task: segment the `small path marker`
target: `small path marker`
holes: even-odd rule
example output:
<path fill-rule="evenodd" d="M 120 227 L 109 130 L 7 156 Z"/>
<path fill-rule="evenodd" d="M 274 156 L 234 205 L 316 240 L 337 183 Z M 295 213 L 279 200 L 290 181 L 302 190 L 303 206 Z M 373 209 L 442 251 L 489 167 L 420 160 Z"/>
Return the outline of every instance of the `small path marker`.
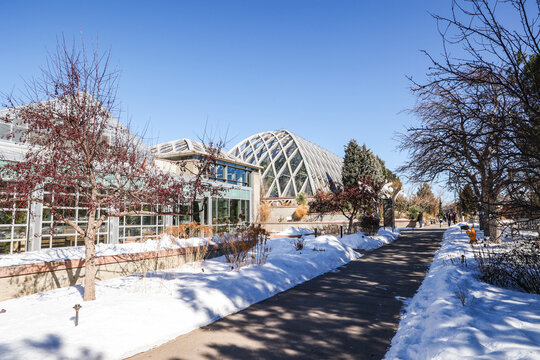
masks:
<path fill-rule="evenodd" d="M 75 326 L 78 326 L 79 314 L 79 310 L 83 307 L 79 304 L 77 304 L 72 308 L 74 308 L 76 312 L 75 321 Z"/>

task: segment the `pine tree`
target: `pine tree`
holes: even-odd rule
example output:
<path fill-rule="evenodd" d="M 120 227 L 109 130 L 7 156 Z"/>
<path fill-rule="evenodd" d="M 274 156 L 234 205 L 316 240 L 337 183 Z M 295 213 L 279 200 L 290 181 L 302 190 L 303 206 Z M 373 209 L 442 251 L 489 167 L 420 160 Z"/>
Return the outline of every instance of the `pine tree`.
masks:
<path fill-rule="evenodd" d="M 364 143 L 362 150 L 364 154 L 366 160 L 362 164 L 360 168 L 360 172 L 361 176 L 369 176 L 372 182 L 376 184 L 381 184 L 385 182 L 385 176 L 383 167 L 377 158 L 371 150 L 367 148 Z"/>
<path fill-rule="evenodd" d="M 476 210 L 477 201 L 473 190 L 471 185 L 467 183 L 464 187 L 460 192 L 459 197 L 460 205 L 462 210 L 464 214 L 468 214 L 469 215 L 473 214 Z"/>
<path fill-rule="evenodd" d="M 361 164 L 365 161 L 364 156 L 361 149 L 355 139 L 351 139 L 345 149 L 345 154 L 343 166 L 342 171 L 342 181 L 344 186 L 353 186 L 358 183 L 358 180 L 360 176 L 360 170 Z"/>
<path fill-rule="evenodd" d="M 385 169 L 384 164 L 372 151 L 367 148 L 365 144 L 361 147 L 357 144 L 356 140 L 352 139 L 347 146 L 345 150 L 344 164 L 342 170 L 342 180 L 344 186 L 352 186 L 358 183 L 358 179 L 362 179 L 367 176 L 370 178 L 370 181 L 376 184 L 382 184 L 385 180 Z"/>

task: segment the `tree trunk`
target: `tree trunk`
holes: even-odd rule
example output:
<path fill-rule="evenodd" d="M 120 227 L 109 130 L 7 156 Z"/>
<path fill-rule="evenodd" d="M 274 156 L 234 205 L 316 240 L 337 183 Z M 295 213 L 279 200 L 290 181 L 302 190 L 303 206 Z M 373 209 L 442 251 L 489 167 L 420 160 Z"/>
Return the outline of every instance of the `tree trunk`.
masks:
<path fill-rule="evenodd" d="M 497 219 L 493 217 L 490 217 L 488 224 L 489 233 L 490 241 L 496 243 L 501 243 L 502 241 L 501 233 Z"/>
<path fill-rule="evenodd" d="M 483 210 L 479 215 L 479 222 L 480 230 L 483 230 L 485 235 L 487 236 L 487 234 L 489 231 L 487 229 L 487 217 L 485 212 Z"/>
<path fill-rule="evenodd" d="M 84 290 L 84 301 L 90 301 L 96 299 L 95 292 L 95 249 L 94 236 L 88 236 L 84 237 L 85 249 L 85 267 Z"/>
<path fill-rule="evenodd" d="M 353 230 L 353 222 L 354 218 L 352 215 L 349 219 L 348 231 L 350 235 L 351 234 Z"/>
<path fill-rule="evenodd" d="M 497 196 L 493 195 L 493 191 L 487 185 L 484 190 L 482 205 L 484 210 L 483 221 L 481 217 L 481 223 L 483 223 L 484 231 L 484 235 L 490 238 L 490 241 L 497 243 L 502 242 L 501 235 L 498 222 L 498 217 L 496 201 Z"/>
<path fill-rule="evenodd" d="M 95 290 L 95 276 L 96 272 L 95 265 L 95 246 L 96 230 L 94 225 L 96 220 L 95 219 L 95 210 L 89 212 L 89 220 L 86 235 L 84 238 L 85 248 L 85 267 L 84 290 L 84 294 L 83 301 L 90 301 L 96 299 Z"/>

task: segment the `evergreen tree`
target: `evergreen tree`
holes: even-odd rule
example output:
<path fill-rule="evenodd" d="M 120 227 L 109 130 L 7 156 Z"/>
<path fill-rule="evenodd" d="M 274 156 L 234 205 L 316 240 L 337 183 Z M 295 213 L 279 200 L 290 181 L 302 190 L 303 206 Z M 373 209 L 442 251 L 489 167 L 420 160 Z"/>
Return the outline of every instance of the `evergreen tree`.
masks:
<path fill-rule="evenodd" d="M 392 182 L 398 178 L 393 172 L 386 167 L 384 160 L 382 160 L 379 156 L 375 155 L 375 156 L 377 160 L 380 164 L 384 176 L 385 182 Z"/>
<path fill-rule="evenodd" d="M 460 192 L 459 197 L 460 204 L 462 212 L 469 215 L 473 214 L 476 210 L 477 200 L 471 185 L 467 184 Z"/>
<path fill-rule="evenodd" d="M 342 171 L 342 182 L 344 186 L 353 186 L 358 183 L 358 180 L 360 176 L 360 168 L 363 161 L 365 161 L 362 151 L 355 139 L 351 139 L 345 149 L 345 154 Z"/>
<path fill-rule="evenodd" d="M 384 166 L 377 158 L 370 149 L 367 148 L 365 143 L 362 148 L 362 153 L 365 160 L 361 163 L 360 170 L 360 176 L 369 176 L 372 182 L 376 184 L 381 184 L 385 182 L 385 175 Z"/>
<path fill-rule="evenodd" d="M 371 182 L 375 184 L 381 184 L 385 182 L 385 169 L 384 164 L 372 151 L 367 148 L 365 143 L 361 148 L 353 138 L 346 147 L 345 152 L 344 162 L 342 170 L 342 180 L 344 186 L 353 186 L 357 184 L 359 179 L 363 179 L 365 176 L 369 176 Z"/>

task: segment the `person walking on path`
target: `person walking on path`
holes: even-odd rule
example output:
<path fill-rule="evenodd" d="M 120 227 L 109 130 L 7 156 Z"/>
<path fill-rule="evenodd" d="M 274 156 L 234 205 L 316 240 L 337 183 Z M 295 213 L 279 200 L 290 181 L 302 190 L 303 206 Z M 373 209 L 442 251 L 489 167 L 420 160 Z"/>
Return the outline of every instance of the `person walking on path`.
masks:
<path fill-rule="evenodd" d="M 422 228 L 423 226 L 423 213 L 421 210 L 418 215 L 418 217 L 419 227 Z"/>

